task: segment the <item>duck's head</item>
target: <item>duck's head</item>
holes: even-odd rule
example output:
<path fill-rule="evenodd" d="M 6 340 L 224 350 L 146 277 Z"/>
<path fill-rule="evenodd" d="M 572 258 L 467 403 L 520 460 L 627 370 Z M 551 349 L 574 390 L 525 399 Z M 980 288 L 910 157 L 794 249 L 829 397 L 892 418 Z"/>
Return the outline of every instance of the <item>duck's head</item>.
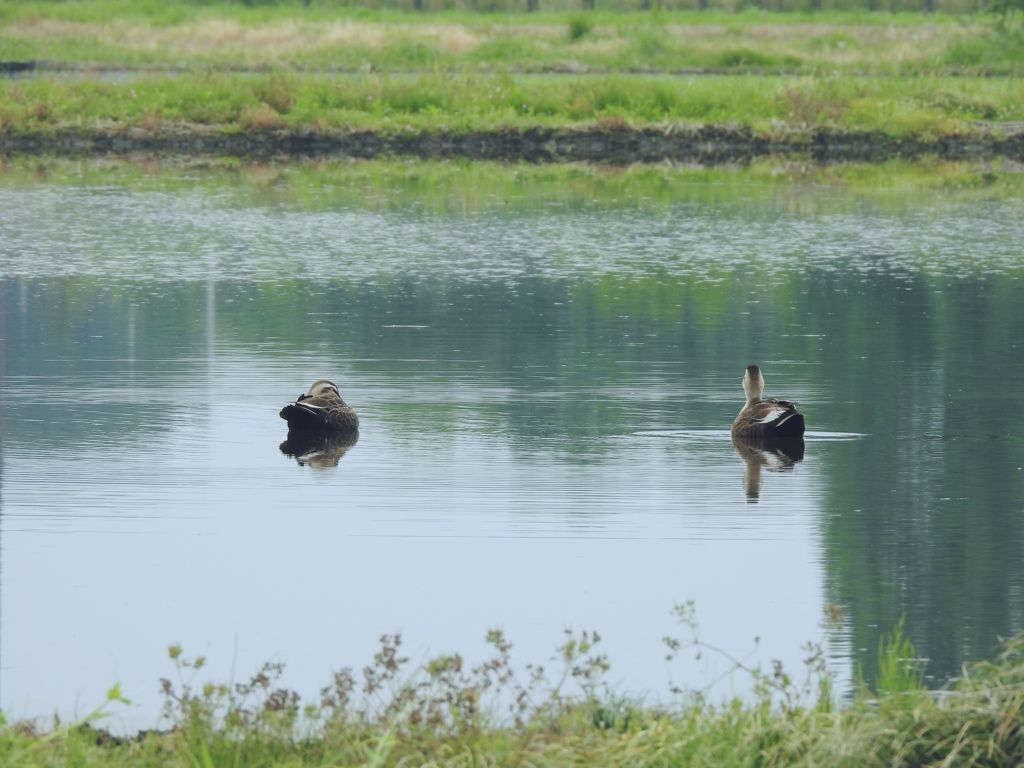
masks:
<path fill-rule="evenodd" d="M 758 366 L 753 364 L 747 366 L 743 379 L 743 385 L 747 398 L 748 405 L 760 401 L 764 388 L 764 379 Z"/>
<path fill-rule="evenodd" d="M 307 397 L 314 398 L 331 399 L 335 398 L 340 399 L 340 394 L 335 384 L 328 380 L 321 379 L 312 384 L 307 393 Z"/>

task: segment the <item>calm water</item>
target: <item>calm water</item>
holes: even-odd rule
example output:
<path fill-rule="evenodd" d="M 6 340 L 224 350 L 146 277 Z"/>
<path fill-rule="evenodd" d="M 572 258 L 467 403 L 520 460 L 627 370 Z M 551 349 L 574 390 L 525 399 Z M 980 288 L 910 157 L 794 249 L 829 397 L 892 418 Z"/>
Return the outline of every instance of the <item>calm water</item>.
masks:
<path fill-rule="evenodd" d="M 961 661 L 991 656 L 998 637 L 1024 627 L 1024 416 L 1011 403 L 1024 381 L 1024 202 L 1004 196 L 911 191 L 872 194 L 816 185 L 584 182 L 432 179 L 430 170 L 374 183 L 342 167 L 314 181 L 286 167 L 246 173 L 186 169 L 144 174 L 98 169 L 0 186 L 0 264 L 3 344 L 0 494 L 0 703 L 9 716 L 85 712 L 118 680 L 135 704 L 124 717 L 141 728 L 154 725 L 168 644 L 209 657 L 211 679 L 245 678 L 267 659 L 287 662 L 286 682 L 312 698 L 336 668 L 369 664 L 380 633 L 400 631 L 413 658 L 454 651 L 479 656 L 488 627 L 504 628 L 519 662 L 547 663 L 565 628 L 599 630 L 617 689 L 664 697 L 668 682 L 699 688 L 729 667 L 722 659 L 664 661 L 663 635 L 688 636 L 670 615 L 672 605 L 694 599 L 704 638 L 743 656 L 762 638 L 753 662 L 779 659 L 796 672 L 807 640 L 821 640 L 843 681 L 857 663 L 872 672 L 878 638 L 902 616 L 935 681 L 957 674 Z M 283 454 L 279 408 L 321 377 L 332 378 L 363 421 L 358 443 L 318 467 Z M 811 431 L 798 462 L 734 451 L 727 429 L 742 402 L 741 373 L 749 361 L 763 365 L 768 393 L 800 401 Z M 825 631 L 820 625 L 827 605 L 842 606 L 843 624 Z M 747 687 L 736 678 L 721 693 Z"/>

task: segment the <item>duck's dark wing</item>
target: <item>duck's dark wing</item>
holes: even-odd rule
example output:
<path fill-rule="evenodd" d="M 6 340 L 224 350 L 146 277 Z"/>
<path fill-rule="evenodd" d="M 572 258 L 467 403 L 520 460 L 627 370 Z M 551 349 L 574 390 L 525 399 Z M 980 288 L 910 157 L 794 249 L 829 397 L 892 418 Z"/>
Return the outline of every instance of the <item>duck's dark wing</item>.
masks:
<path fill-rule="evenodd" d="M 280 417 L 286 420 L 290 430 L 305 431 L 344 430 L 358 430 L 358 419 L 354 410 L 339 400 L 328 400 L 321 398 L 307 396 L 299 401 L 286 405 L 279 413 Z"/>
<path fill-rule="evenodd" d="M 290 430 L 308 431 L 313 430 L 321 430 L 327 428 L 327 418 L 329 411 L 329 407 L 320 406 L 307 402 L 294 402 L 283 407 L 279 414 L 281 418 L 286 420 Z"/>

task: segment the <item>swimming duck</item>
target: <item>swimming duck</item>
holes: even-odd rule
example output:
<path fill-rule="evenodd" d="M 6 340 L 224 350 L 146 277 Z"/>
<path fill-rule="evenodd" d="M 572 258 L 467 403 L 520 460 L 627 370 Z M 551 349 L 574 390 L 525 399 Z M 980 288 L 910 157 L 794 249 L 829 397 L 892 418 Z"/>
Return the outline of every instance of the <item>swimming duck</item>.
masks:
<path fill-rule="evenodd" d="M 358 418 L 356 412 L 343 401 L 335 384 L 330 381 L 321 379 L 314 382 L 306 394 L 300 395 L 296 401 L 283 407 L 279 415 L 288 422 L 289 431 L 338 432 L 358 431 Z"/>
<path fill-rule="evenodd" d="M 794 402 L 772 398 L 766 399 L 761 398 L 764 386 L 764 380 L 758 365 L 748 365 L 743 378 L 743 386 L 747 397 L 745 405 L 733 422 L 732 431 L 733 436 L 751 437 L 800 438 L 804 434 L 805 428 L 804 416 L 797 411 Z"/>

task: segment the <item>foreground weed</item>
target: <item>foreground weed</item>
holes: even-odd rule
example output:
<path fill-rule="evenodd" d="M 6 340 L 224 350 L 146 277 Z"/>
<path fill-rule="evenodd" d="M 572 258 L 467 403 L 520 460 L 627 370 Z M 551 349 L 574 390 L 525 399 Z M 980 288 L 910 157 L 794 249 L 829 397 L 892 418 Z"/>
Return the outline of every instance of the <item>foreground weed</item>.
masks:
<path fill-rule="evenodd" d="M 778 701 L 785 711 L 795 711 L 811 702 L 819 711 L 829 711 L 832 707 L 832 673 L 827 669 L 823 647 L 820 642 L 809 641 L 803 648 L 805 652 L 803 679 L 797 679 L 790 675 L 779 660 L 772 660 L 770 673 L 748 662 L 760 645 L 760 637 L 754 637 L 752 650 L 742 659 L 719 647 L 702 639 L 693 600 L 674 606 L 673 613 L 681 624 L 689 630 L 691 636 L 685 640 L 669 636 L 662 638 L 669 651 L 666 659 L 672 662 L 682 650 L 691 650 L 699 661 L 705 653 L 712 653 L 728 662 L 729 668 L 706 684 L 703 689 L 689 690 L 673 685 L 672 689 L 675 694 L 686 694 L 698 702 L 706 701 L 710 692 L 723 680 L 738 673 L 746 675 L 752 683 L 755 696 L 762 706 L 770 709 Z M 831 605 L 826 613 L 826 627 L 842 620 L 838 608 Z"/>
<path fill-rule="evenodd" d="M 81 741 L 81 732 L 93 733 L 93 723 L 112 715 L 109 709 L 112 704 L 131 705 L 130 701 L 121 694 L 120 685 L 116 684 L 107 691 L 106 700 L 100 705 L 80 719 L 65 724 L 55 717 L 52 729 L 42 733 L 34 721 L 26 721 L 9 724 L 0 712 L 0 763 L 7 768 L 15 768 L 22 765 L 29 766 L 49 762 L 52 754 L 74 754 L 74 746 Z"/>
<path fill-rule="evenodd" d="M 924 690 L 924 676 L 926 660 L 919 657 L 913 643 L 904 635 L 904 620 L 902 616 L 889 636 L 880 640 L 878 652 L 878 677 L 876 685 L 878 693 L 891 694 L 913 693 Z"/>
<path fill-rule="evenodd" d="M 441 654 L 416 665 L 403 651 L 400 634 L 383 634 L 372 662 L 359 672 L 349 668 L 340 669 L 320 692 L 318 702 L 302 706 L 299 694 L 280 685 L 283 666 L 267 663 L 249 681 L 230 686 L 196 682 L 205 664 L 203 657 L 187 659 L 178 645 L 169 649 L 177 680 L 163 679 L 163 725 L 195 763 L 220 765 L 230 755 L 245 762 L 267 753 L 301 753 L 341 764 L 392 765 L 403 760 L 426 761 L 459 743 L 471 750 L 482 739 L 491 742 L 502 733 L 503 750 L 528 751 L 531 735 L 542 729 L 549 732 L 565 730 L 570 719 L 587 716 L 598 730 L 625 724 L 631 716 L 624 701 L 608 701 L 602 677 L 609 667 L 607 659 L 595 650 L 601 638 L 594 632 L 568 632 L 553 658 L 558 667 L 550 677 L 542 666 L 529 664 L 518 670 L 511 660 L 512 645 L 500 630 L 491 630 L 486 638 L 492 652 L 482 663 L 470 667 L 460 654 Z"/>
<path fill-rule="evenodd" d="M 0 764 L 7 766 L 187 766 L 201 768 L 226 765 L 383 766 L 431 765 L 452 768 L 470 765 L 621 766 L 893 766 L 912 765 L 1015 766 L 1024 763 L 1024 633 L 1008 641 L 996 661 L 966 666 L 962 677 L 941 690 L 928 692 L 923 685 L 923 664 L 899 623 L 879 647 L 881 672 L 874 693 L 864 683 L 847 703 L 836 707 L 819 645 L 807 644 L 806 675 L 790 676 L 774 661 L 769 672 L 702 639 L 691 602 L 674 609 L 689 638 L 665 638 L 671 658 L 686 650 L 728 659 L 730 672 L 751 679 L 756 697 L 709 704 L 710 686 L 670 707 L 648 704 L 614 693 L 604 681 L 610 666 L 596 632 L 567 632 L 552 658 L 551 673 L 538 665 L 518 666 L 511 661 L 512 646 L 499 629 L 488 632 L 488 658 L 473 667 L 459 654 L 441 654 L 416 664 L 403 651 L 400 635 L 383 635 L 372 663 L 357 672 L 350 668 L 339 670 L 317 700 L 302 706 L 298 695 L 280 685 L 282 665 L 265 664 L 247 681 L 230 685 L 198 682 L 206 664 L 202 657 L 187 659 L 178 645 L 169 649 L 176 675 L 164 681 L 164 732 L 123 739 L 87 727 L 85 720 L 103 717 L 106 704 L 81 721 L 44 732 L 32 723 L 0 724 Z M 108 695 L 107 704 L 124 700 L 116 686 Z M 839 608 L 831 608 L 829 622 L 842 621 Z"/>

